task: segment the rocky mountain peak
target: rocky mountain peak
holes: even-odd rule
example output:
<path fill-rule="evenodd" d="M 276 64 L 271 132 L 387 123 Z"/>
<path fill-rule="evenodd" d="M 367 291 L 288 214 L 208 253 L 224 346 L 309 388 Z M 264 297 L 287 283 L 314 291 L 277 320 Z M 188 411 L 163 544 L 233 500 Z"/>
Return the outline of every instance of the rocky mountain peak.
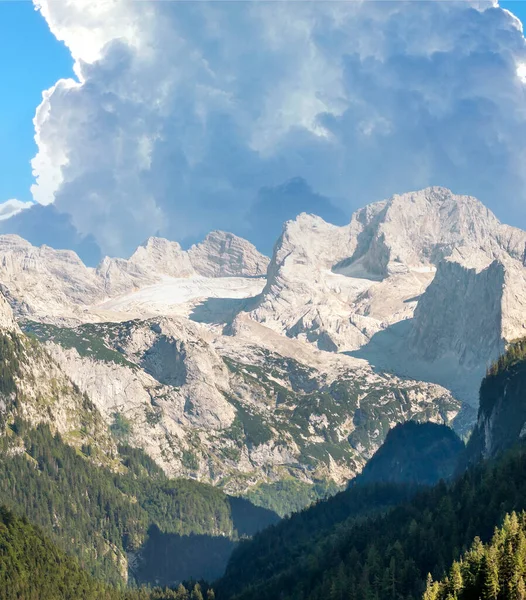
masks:
<path fill-rule="evenodd" d="M 263 255 L 248 241 L 233 234 L 221 231 L 213 231 L 207 235 L 203 241 L 191 247 L 188 251 L 188 257 L 195 271 L 200 275 L 208 277 L 224 277 L 241 276 L 248 277 L 265 275 L 269 262 L 269 258 Z"/>
<path fill-rule="evenodd" d="M 494 258 L 506 253 L 514 258 L 523 257 L 526 235 L 519 230 L 501 224 L 492 212 L 474 197 L 456 195 L 446 188 L 431 187 L 422 190 L 393 196 L 388 201 L 367 207 L 354 214 L 353 221 L 358 237 L 356 251 L 348 258 L 348 265 L 361 266 L 371 273 L 386 277 L 394 273 L 425 267 L 435 266 L 444 258 L 451 255 L 456 247 L 470 248 L 474 251 L 481 250 Z"/>
<path fill-rule="evenodd" d="M 526 291 L 526 270 L 523 263 L 526 232 L 503 224 L 480 202 L 473 197 L 456 195 L 444 188 L 433 187 L 418 191 L 396 195 L 387 200 L 371 204 L 355 212 L 349 225 L 341 227 L 328 224 L 318 217 L 304 214 L 287 223 L 276 245 L 268 272 L 267 284 L 250 313 L 251 318 L 287 336 L 315 344 L 320 350 L 351 352 L 404 375 L 431 380 L 454 388 L 464 399 L 475 403 L 476 389 L 486 363 L 501 352 L 506 341 L 525 334 L 524 319 Z"/>
<path fill-rule="evenodd" d="M 147 272 L 153 273 L 157 273 L 174 277 L 188 277 L 195 274 L 187 252 L 182 249 L 179 243 L 162 238 L 154 237 L 150 237 L 145 243 L 138 247 L 134 254 L 130 257 L 129 262 L 142 268 Z"/>

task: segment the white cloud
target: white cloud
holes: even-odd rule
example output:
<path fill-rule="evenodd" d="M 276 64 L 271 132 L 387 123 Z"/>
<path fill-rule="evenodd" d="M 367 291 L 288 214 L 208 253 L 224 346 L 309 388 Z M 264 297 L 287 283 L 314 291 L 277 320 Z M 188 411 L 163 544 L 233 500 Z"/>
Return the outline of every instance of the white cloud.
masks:
<path fill-rule="evenodd" d="M 10 199 L 0 204 L 0 221 L 3 221 L 12 217 L 18 214 L 24 210 L 30 208 L 34 204 L 31 202 L 25 202 L 15 199 Z"/>
<path fill-rule="evenodd" d="M 34 120 L 39 151 L 32 164 L 37 180 L 32 194 L 41 205 L 54 201 L 60 213 L 67 214 L 81 235 L 93 235 L 105 253 L 125 254 L 148 235 L 158 232 L 184 241 L 217 227 L 250 234 L 250 208 L 262 187 L 275 186 L 297 176 L 305 178 L 317 193 L 332 199 L 347 213 L 367 201 L 430 184 L 440 184 L 479 196 L 504 219 L 526 226 L 526 113 L 525 90 L 517 71 L 526 61 L 525 40 L 515 17 L 488 1 L 414 2 L 134 2 L 130 0 L 41 0 L 37 3 L 52 32 L 73 52 L 79 82 L 61 81 L 47 92 Z"/>

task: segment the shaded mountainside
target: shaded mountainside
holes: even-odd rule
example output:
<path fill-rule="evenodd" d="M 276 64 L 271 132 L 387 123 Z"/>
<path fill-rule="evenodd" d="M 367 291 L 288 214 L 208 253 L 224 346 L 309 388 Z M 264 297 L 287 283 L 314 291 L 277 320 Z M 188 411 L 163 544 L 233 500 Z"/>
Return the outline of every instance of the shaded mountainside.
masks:
<path fill-rule="evenodd" d="M 18 517 L 4 507 L 0 507 L 0 597 L 4 600 L 36 599 L 43 600 L 188 600 L 190 593 L 181 585 L 178 590 L 147 589 L 125 590 L 110 586 L 94 579 L 81 568 L 76 559 L 68 556 L 43 534 L 40 529 L 32 525 L 24 518 Z M 207 596 L 213 599 L 213 594 Z"/>
<path fill-rule="evenodd" d="M 526 338 L 511 343 L 504 354 L 492 364 L 481 384 L 480 391 L 480 403 L 477 422 L 466 449 L 465 462 L 470 463 L 476 462 L 482 458 L 491 458 L 523 438 L 526 433 Z"/>
<path fill-rule="evenodd" d="M 457 480 L 449 484 L 442 482 L 433 488 L 420 492 L 411 500 L 377 517 L 356 519 L 352 516 L 324 529 L 316 527 L 315 514 L 321 509 L 317 506 L 301 513 L 308 524 L 300 543 L 295 543 L 294 517 L 256 535 L 253 540 L 242 543 L 233 554 L 224 577 L 217 585 L 220 599 L 266 600 L 281 599 L 321 600 L 329 596 L 342 600 L 349 597 L 358 600 L 392 598 L 411 600 L 421 597 L 425 589 L 428 572 L 436 579 L 443 577 L 449 567 L 472 542 L 477 534 L 484 541 L 488 540 L 507 512 L 526 509 L 526 450 L 521 447 L 510 451 L 499 458 L 473 467 Z M 342 493 L 344 498 L 350 498 L 361 489 L 357 486 Z"/>
<path fill-rule="evenodd" d="M 144 582 L 154 582 L 150 565 L 151 549 L 150 535 L 153 530 L 158 539 L 165 535 L 177 541 L 178 548 L 195 547 L 195 535 L 211 547 L 215 545 L 219 549 L 214 555 L 205 553 L 190 568 L 183 552 L 171 554 L 169 564 L 165 564 L 163 573 L 164 581 L 175 583 L 185 578 L 199 579 L 206 575 L 220 576 L 222 570 L 215 563 L 224 566 L 238 538 L 276 522 L 278 518 L 274 513 L 251 505 L 246 500 L 232 499 L 216 488 L 190 480 L 170 480 L 152 460 L 139 450 L 124 446 L 118 447 L 119 469 L 115 472 L 89 461 L 90 445 L 77 450 L 65 444 L 58 435 L 52 435 L 46 424 L 32 429 L 23 421 L 15 420 L 0 440 L 0 501 L 42 527 L 61 548 L 78 557 L 80 564 L 93 574 L 110 582 L 118 583 L 127 580 L 129 568 L 132 579 L 136 574 Z"/>
<path fill-rule="evenodd" d="M 381 482 L 408 483 L 427 485 L 433 485 L 441 479 L 449 479 L 455 472 L 458 460 L 464 445 L 455 432 L 446 426 L 433 423 L 418 423 L 409 421 L 403 424 L 396 425 L 387 435 L 386 440 L 366 465 L 364 469 L 357 479 L 361 483 Z"/>

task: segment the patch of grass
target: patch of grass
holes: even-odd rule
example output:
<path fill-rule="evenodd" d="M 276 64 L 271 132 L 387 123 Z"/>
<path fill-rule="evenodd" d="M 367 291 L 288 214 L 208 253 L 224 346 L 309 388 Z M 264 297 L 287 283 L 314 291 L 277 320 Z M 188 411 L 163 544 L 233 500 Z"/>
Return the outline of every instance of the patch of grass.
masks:
<path fill-rule="evenodd" d="M 154 426 L 158 424 L 162 419 L 162 412 L 159 410 L 145 408 L 145 417 L 147 422 L 150 426 Z"/>
<path fill-rule="evenodd" d="M 236 447 L 224 447 L 220 449 L 220 453 L 223 458 L 235 462 L 239 462 L 241 455 L 241 451 Z"/>
<path fill-rule="evenodd" d="M 104 338 L 106 328 L 89 324 L 80 326 L 75 328 L 59 327 L 55 325 L 35 322 L 33 321 L 25 321 L 21 325 L 25 333 L 35 337 L 42 342 L 51 341 L 67 349 L 75 348 L 80 356 L 94 358 L 92 359 L 107 362 L 111 362 L 136 369 L 136 365 L 127 359 L 123 354 L 109 346 Z"/>
<path fill-rule="evenodd" d="M 120 440 L 127 440 L 131 432 L 131 424 L 130 420 L 126 418 L 123 414 L 115 411 L 112 415 L 113 421 L 110 426 L 110 430 L 113 435 Z"/>
<path fill-rule="evenodd" d="M 197 457 L 195 453 L 189 450 L 183 450 L 182 455 L 182 463 L 184 467 L 190 470 L 197 470 L 199 467 L 199 462 Z"/>
<path fill-rule="evenodd" d="M 230 401 L 235 407 L 237 411 L 237 418 L 242 426 L 245 440 L 248 445 L 257 446 L 266 443 L 272 439 L 273 435 L 271 430 L 265 422 L 261 415 L 254 412 L 250 412 L 237 401 L 231 398 Z"/>
<path fill-rule="evenodd" d="M 271 510 L 283 517 L 292 513 L 297 512 L 309 506 L 318 500 L 326 498 L 336 493 L 341 490 L 333 481 L 322 481 L 312 484 L 291 477 L 272 483 L 262 483 L 250 489 L 244 496 L 254 504 Z"/>

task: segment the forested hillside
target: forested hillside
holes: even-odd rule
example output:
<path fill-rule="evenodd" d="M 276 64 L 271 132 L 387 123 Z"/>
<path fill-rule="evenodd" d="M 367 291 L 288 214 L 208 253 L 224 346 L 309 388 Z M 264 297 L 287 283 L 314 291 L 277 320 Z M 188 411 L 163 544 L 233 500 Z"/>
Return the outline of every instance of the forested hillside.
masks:
<path fill-rule="evenodd" d="M 480 387 L 480 401 L 477 422 L 466 449 L 465 463 L 474 463 L 484 458 L 490 458 L 512 445 L 525 434 L 526 408 L 526 338 L 515 341 L 509 345 L 505 353 L 489 367 Z"/>
<path fill-rule="evenodd" d="M 490 543 L 484 545 L 477 536 L 470 549 L 459 561 L 455 561 L 444 579 L 434 583 L 430 577 L 423 600 L 478 600 L 482 597 L 486 600 L 518 600 L 526 597 L 526 513 L 518 514 L 514 512 L 505 517 L 502 527 L 496 530 Z"/>
<path fill-rule="evenodd" d="M 448 479 L 454 474 L 460 455 L 464 448 L 464 444 L 453 430 L 444 425 L 433 423 L 419 423 L 412 421 L 408 421 L 402 424 L 398 424 L 389 431 L 383 444 L 368 462 L 357 479 L 362 483 L 381 482 L 408 483 L 426 485 L 433 485 L 441 479 Z"/>
<path fill-rule="evenodd" d="M 164 571 L 165 580 L 172 582 L 188 577 L 199 578 L 204 574 L 221 575 L 221 570 L 210 570 L 218 562 L 224 566 L 237 538 L 276 521 L 277 517 L 269 511 L 255 507 L 240 499 L 232 500 L 218 489 L 190 480 L 169 480 L 155 463 L 141 451 L 124 446 L 119 446 L 120 468 L 117 473 L 96 465 L 86 459 L 91 447 L 85 446 L 79 451 L 65 444 L 58 435 L 52 435 L 47 425 L 41 425 L 34 429 L 17 419 L 0 439 L 0 501 L 43 528 L 61 548 L 78 557 L 80 564 L 97 577 L 116 583 L 124 581 L 128 574 L 127 553 L 134 553 L 144 582 L 151 581 L 147 561 L 142 565 L 141 551 L 153 526 L 158 536 L 170 535 L 172 541 L 178 539 L 179 547 L 184 549 L 190 534 L 199 534 L 201 538 L 229 542 L 220 544 L 221 556 L 202 554 L 200 562 L 190 566 L 180 563 L 181 553 L 174 553 Z"/>
<path fill-rule="evenodd" d="M 258 534 L 255 538 L 240 545 L 234 552 L 224 577 L 217 585 L 221 599 L 232 598 L 247 600 L 272 600 L 278 597 L 284 599 L 321 600 L 325 598 L 363 600 L 374 598 L 393 598 L 416 600 L 424 593 L 428 573 L 438 580 L 478 534 L 482 540 L 489 540 L 496 524 L 500 523 L 507 511 L 526 509 L 526 448 L 520 447 L 493 461 L 473 467 L 452 484 L 442 482 L 433 488 L 418 493 L 412 500 L 376 517 L 355 519 L 353 515 L 318 534 L 315 522 L 316 507 L 305 512 L 303 535 L 297 535 L 298 521 L 293 518 Z M 353 497 L 353 488 L 343 493 L 345 497 Z"/>
<path fill-rule="evenodd" d="M 114 587 L 93 578 L 81 569 L 76 559 L 67 555 L 53 544 L 39 529 L 32 525 L 24 518 L 17 517 L 4 507 L 0 507 L 0 598 L 6 600 L 139 600 L 203 600 L 203 595 L 209 599 L 214 598 L 213 591 L 204 591 L 198 586 L 188 591 L 182 584 L 175 590 L 163 589 L 125 589 Z"/>

